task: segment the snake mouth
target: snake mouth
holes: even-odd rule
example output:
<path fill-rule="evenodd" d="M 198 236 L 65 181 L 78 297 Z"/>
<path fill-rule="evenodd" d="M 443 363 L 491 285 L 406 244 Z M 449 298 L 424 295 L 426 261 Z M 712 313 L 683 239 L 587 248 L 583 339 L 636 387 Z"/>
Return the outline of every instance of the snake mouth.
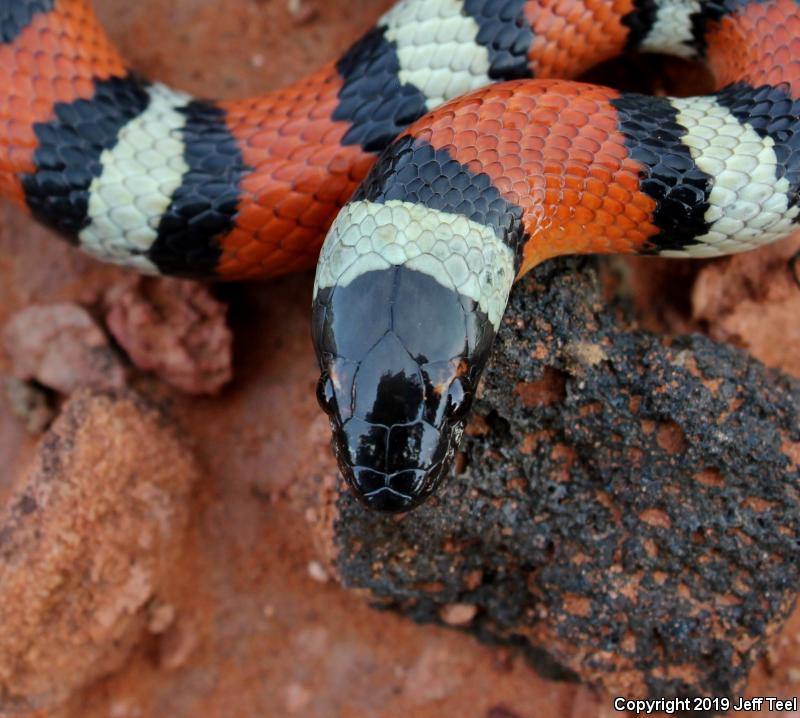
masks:
<path fill-rule="evenodd" d="M 443 461 L 427 469 L 409 469 L 392 473 L 386 473 L 363 467 L 351 467 L 340 461 L 340 470 L 360 502 L 368 508 L 383 513 L 397 513 L 411 510 L 426 500 L 438 486 L 446 473 L 447 467 Z"/>
<path fill-rule="evenodd" d="M 388 487 L 384 487 L 367 494 L 355 493 L 360 501 L 370 509 L 383 513 L 400 513 L 412 509 L 417 503 L 412 497 L 398 492 Z"/>

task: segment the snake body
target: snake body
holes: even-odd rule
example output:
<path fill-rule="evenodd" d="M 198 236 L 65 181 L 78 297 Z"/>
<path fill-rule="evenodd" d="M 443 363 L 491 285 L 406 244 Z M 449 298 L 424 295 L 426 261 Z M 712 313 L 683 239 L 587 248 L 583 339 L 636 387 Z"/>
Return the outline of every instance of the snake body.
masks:
<path fill-rule="evenodd" d="M 0 191 L 88 253 L 142 272 L 225 279 L 266 277 L 309 267 L 320 257 L 314 289 L 313 337 L 322 372 L 318 395 L 331 420 L 339 466 L 361 499 L 377 510 L 408 510 L 429 495 L 445 476 L 514 280 L 546 258 L 573 253 L 629 253 L 709 257 L 755 248 L 791 233 L 800 213 L 800 8 L 796 0 L 402 0 L 341 57 L 292 86 L 242 101 L 205 101 L 144 79 L 130 70 L 100 26 L 87 0 L 0 0 Z M 565 80 L 604 60 L 629 50 L 664 52 L 707 62 L 720 89 L 710 96 L 680 99 L 643 96 Z"/>
<path fill-rule="evenodd" d="M 790 234 L 798 221 L 800 181 L 800 8 L 794 0 L 699 2 L 651 0 L 637 5 L 639 16 L 617 15 L 619 26 L 628 28 L 618 44 L 705 58 L 720 89 L 710 96 L 679 99 L 638 95 L 565 80 L 519 80 L 479 90 L 443 105 L 410 126 L 388 147 L 334 223 L 322 248 L 315 282 L 313 336 L 322 372 L 318 395 L 330 417 L 340 469 L 365 503 L 382 511 L 407 511 L 432 493 L 447 473 L 514 281 L 546 258 L 575 253 L 636 253 L 680 257 L 712 257 L 752 249 Z M 568 46 L 576 40 L 569 24 L 557 37 Z M 572 6 L 579 27 L 583 4 Z M 552 6 L 545 0 L 540 11 L 547 16 Z M 610 13 L 620 5 L 603 3 Z"/>

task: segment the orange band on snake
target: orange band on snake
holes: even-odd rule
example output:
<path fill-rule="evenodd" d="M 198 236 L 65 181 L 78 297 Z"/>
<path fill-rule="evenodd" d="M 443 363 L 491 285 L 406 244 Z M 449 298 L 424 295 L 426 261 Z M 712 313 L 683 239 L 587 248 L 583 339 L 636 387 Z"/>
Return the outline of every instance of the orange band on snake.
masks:
<path fill-rule="evenodd" d="M 741 80 L 754 87 L 788 82 L 794 97 L 796 3 L 644 0 L 412 0 L 400 3 L 338 60 L 290 87 L 242 101 L 217 103 L 194 99 L 131 73 L 103 32 L 86 0 L 0 0 L 0 190 L 91 254 L 147 272 L 226 279 L 270 276 L 313 266 L 324 232 L 368 171 L 376 156 L 402 129 L 442 103 L 495 81 L 534 77 L 569 77 L 627 49 L 651 50 L 707 59 L 722 85 Z M 609 198 L 611 236 L 594 240 L 624 252 L 639 246 L 616 236 L 625 220 Z M 579 214 L 559 241 L 566 252 L 572 241 L 588 242 Z M 653 204 L 628 187 L 642 212 L 652 212 Z M 641 213 L 630 209 L 632 222 L 645 223 Z M 594 145 L 589 136 L 580 138 L 589 153 Z M 560 212 L 571 211 L 568 190 Z M 626 203 L 629 194 L 620 193 L 617 202 Z M 542 253 L 528 251 L 532 262 Z M 569 124 L 569 111 L 558 120 Z"/>

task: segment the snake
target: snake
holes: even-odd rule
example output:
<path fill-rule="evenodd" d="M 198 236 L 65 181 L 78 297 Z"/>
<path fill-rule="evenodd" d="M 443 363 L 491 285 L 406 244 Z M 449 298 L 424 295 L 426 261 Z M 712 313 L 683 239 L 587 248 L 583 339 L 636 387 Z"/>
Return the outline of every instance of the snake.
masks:
<path fill-rule="evenodd" d="M 338 467 L 360 501 L 379 512 L 400 512 L 415 508 L 435 492 L 449 472 L 513 284 L 538 263 L 567 254 L 639 254 L 675 257 L 714 257 L 754 249 L 792 234 L 800 214 L 800 12 L 797 0 L 401 0 L 340 57 L 291 85 L 238 101 L 201 99 L 146 79 L 129 66 L 104 31 L 88 0 L 0 0 L 0 193 L 86 253 L 142 273 L 208 280 L 263 279 L 316 266 L 312 304 L 312 339 L 320 370 L 316 397 L 329 418 Z M 626 52 L 657 52 L 707 64 L 716 85 L 710 95 L 681 98 L 636 94 L 572 80 L 593 66 Z"/>

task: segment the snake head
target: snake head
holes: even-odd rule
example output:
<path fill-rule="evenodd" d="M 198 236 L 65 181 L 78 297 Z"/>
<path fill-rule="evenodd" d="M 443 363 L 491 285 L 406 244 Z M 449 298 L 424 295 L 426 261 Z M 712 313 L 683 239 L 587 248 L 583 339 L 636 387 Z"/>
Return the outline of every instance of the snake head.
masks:
<path fill-rule="evenodd" d="M 436 274 L 440 261 L 412 262 L 390 249 L 385 258 L 369 252 L 354 256 L 340 240 L 367 235 L 383 245 L 403 231 L 401 215 L 399 225 L 369 221 L 354 224 L 346 207 L 329 235 L 318 268 L 312 314 L 312 335 L 321 371 L 317 397 L 331 421 L 334 448 L 340 469 L 362 503 L 383 512 L 407 511 L 425 500 L 442 483 L 458 447 L 480 374 L 487 360 L 496 329 L 481 302 Z M 441 230 L 442 235 L 453 238 L 453 232 Z M 508 277 L 503 306 L 512 277 Z"/>
<path fill-rule="evenodd" d="M 464 424 L 475 393 L 475 384 L 492 339 L 480 316 L 427 275 L 400 267 L 366 273 L 350 284 L 319 292 L 313 306 L 314 338 L 321 370 L 317 396 L 332 424 L 334 449 L 340 470 L 358 496 L 368 507 L 387 512 L 405 511 L 424 501 L 444 479 L 462 436 Z"/>

